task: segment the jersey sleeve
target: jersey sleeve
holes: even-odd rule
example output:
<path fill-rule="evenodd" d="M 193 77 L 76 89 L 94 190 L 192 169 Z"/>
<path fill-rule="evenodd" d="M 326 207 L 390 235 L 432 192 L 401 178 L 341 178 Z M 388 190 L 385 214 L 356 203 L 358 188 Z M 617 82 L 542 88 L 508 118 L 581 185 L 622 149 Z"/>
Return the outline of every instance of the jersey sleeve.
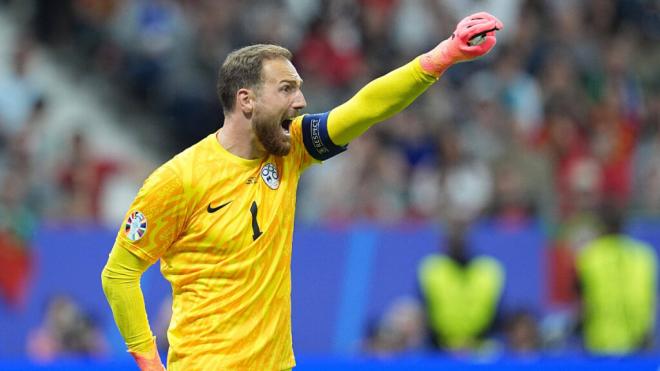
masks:
<path fill-rule="evenodd" d="M 424 71 L 419 62 L 419 57 L 401 67 L 396 69 L 387 74 L 376 79 L 367 84 L 356 94 L 346 102 L 332 110 L 326 118 L 328 138 L 332 138 L 335 143 L 341 144 L 348 143 L 365 132 L 368 128 L 393 116 L 407 107 L 434 83 L 438 81 L 436 77 Z"/>
<path fill-rule="evenodd" d="M 153 263 L 159 259 L 178 237 L 183 228 L 186 217 L 186 198 L 180 175 L 172 167 L 166 164 L 159 168 L 147 178 L 127 212 L 123 223 L 116 236 L 115 245 L 125 248 L 143 260 Z"/>

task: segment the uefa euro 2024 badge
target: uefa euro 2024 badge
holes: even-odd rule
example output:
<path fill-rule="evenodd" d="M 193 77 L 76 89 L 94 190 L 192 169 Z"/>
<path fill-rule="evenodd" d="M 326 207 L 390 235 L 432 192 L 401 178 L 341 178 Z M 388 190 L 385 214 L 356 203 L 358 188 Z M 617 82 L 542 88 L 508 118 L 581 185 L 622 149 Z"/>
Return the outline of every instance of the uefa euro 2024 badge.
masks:
<path fill-rule="evenodd" d="M 144 214 L 139 211 L 133 211 L 128 217 L 126 221 L 125 226 L 124 232 L 127 238 L 132 241 L 136 241 L 142 238 L 146 234 L 147 228 L 147 220 Z"/>
<path fill-rule="evenodd" d="M 261 176 L 264 181 L 268 187 L 274 190 L 279 187 L 279 178 L 278 174 L 277 169 L 272 163 L 268 162 L 262 167 L 261 172 Z"/>

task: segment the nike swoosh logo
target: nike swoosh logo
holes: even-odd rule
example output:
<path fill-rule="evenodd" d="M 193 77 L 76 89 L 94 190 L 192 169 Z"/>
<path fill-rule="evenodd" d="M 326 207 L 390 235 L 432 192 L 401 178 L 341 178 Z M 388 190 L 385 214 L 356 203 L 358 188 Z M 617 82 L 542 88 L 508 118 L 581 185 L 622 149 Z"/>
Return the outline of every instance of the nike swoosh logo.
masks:
<path fill-rule="evenodd" d="M 210 213 L 214 213 L 222 208 L 226 206 L 233 201 L 230 201 L 213 208 L 209 202 L 209 204 L 207 208 L 207 212 Z"/>

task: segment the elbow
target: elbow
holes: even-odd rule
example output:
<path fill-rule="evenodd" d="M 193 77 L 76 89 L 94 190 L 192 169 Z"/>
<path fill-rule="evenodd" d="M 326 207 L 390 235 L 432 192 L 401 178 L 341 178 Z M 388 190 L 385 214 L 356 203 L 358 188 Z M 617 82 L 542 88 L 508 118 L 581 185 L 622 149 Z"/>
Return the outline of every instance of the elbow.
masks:
<path fill-rule="evenodd" d="M 101 285 L 104 293 L 109 300 L 113 294 L 118 292 L 117 290 L 129 289 L 133 287 L 139 287 L 141 272 L 139 271 L 124 271 L 121 266 L 117 266 L 109 262 L 104 268 L 101 273 Z"/>

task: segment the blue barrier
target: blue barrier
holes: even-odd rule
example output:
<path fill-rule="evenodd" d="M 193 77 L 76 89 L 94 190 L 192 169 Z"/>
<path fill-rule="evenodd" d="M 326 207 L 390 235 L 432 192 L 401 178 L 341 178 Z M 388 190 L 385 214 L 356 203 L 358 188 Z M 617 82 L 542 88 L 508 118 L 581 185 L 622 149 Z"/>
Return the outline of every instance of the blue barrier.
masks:
<path fill-rule="evenodd" d="M 326 357 L 298 357 L 296 371 L 417 371 L 432 370 L 455 371 L 480 371 L 487 370 L 510 371 L 528 370 L 547 371 L 592 371 L 656 371 L 660 365 L 659 359 L 645 358 L 602 359 L 575 357 L 558 358 L 504 359 L 473 361 L 466 361 L 437 357 L 426 357 L 417 357 L 382 359 Z M 58 371 L 82 371 L 86 370 L 107 371 L 133 370 L 137 368 L 132 361 L 117 362 L 101 361 L 78 361 L 73 360 L 44 364 L 36 364 L 25 361 L 0 361 L 0 370 L 7 371 L 39 371 L 43 370 Z"/>
<path fill-rule="evenodd" d="M 360 337 L 365 332 L 367 323 L 377 317 L 398 297 L 415 295 L 417 265 L 425 255 L 438 251 L 443 232 L 435 225 L 414 224 L 391 227 L 364 225 L 339 228 L 298 225 L 295 230 L 292 263 L 292 315 L 294 346 L 297 354 L 313 355 L 350 354 L 358 350 Z M 0 304 L 0 359 L 24 356 L 27 333 L 38 326 L 43 316 L 44 305 L 49 298 L 58 294 L 69 295 L 101 324 L 111 344 L 113 359 L 126 358 L 124 344 L 116 329 L 100 286 L 100 273 L 114 240 L 115 231 L 96 227 L 74 228 L 43 227 L 39 232 L 34 243 L 36 267 L 26 307 L 21 311 L 13 311 Z M 484 221 L 473 228 L 469 237 L 475 251 L 494 256 L 502 262 L 508 274 L 503 308 L 526 306 L 532 309 L 543 309 L 546 273 L 544 263 L 545 237 L 540 226 L 535 223 L 513 230 Z M 161 303 L 170 293 L 169 285 L 160 275 L 159 268 L 156 264 L 143 276 L 142 285 L 150 318 L 154 318 Z M 630 231 L 660 249 L 660 229 L 656 220 L 641 220 L 632 224 Z"/>

